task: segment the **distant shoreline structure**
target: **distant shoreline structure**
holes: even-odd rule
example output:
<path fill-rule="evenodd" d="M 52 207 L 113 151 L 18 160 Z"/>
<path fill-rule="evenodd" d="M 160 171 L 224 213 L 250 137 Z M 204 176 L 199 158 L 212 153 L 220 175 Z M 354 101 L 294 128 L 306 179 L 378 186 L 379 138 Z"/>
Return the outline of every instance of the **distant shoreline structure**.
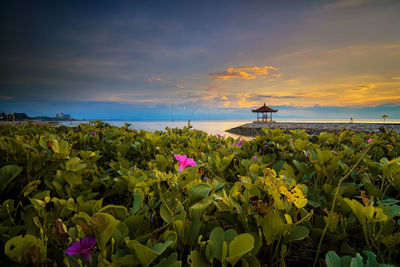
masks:
<path fill-rule="evenodd" d="M 373 132 L 388 131 L 392 130 L 400 134 L 400 123 L 348 123 L 344 122 L 340 123 L 318 122 L 278 122 L 276 123 L 249 123 L 236 127 L 226 130 L 226 132 L 239 135 L 248 136 L 264 135 L 262 128 L 273 129 L 277 128 L 284 129 L 287 131 L 292 130 L 305 130 L 309 134 L 318 134 L 322 132 L 339 132 L 345 130 L 349 130 L 357 132 Z"/>

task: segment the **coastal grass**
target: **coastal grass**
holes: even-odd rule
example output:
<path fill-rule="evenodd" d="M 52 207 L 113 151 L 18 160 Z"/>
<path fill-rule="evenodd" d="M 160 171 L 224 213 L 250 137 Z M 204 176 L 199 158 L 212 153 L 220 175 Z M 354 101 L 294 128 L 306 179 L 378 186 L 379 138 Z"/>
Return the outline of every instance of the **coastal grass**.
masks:
<path fill-rule="evenodd" d="M 344 130 L 338 133 L 307 134 L 304 130 L 263 129 L 264 134 L 247 141 L 211 135 L 191 128 L 190 124 L 185 127 L 152 132 L 132 130 L 127 123 L 122 127 L 115 127 L 100 121 L 96 121 L 74 127 L 26 124 L 22 125 L 1 125 L 0 130 L 0 201 L 1 265 L 23 264 L 46 265 L 58 264 L 70 266 L 263 266 L 348 266 L 352 263 L 358 266 L 398 265 L 400 237 L 400 135 L 394 131 L 371 133 Z M 85 254 L 68 255 L 64 252 L 74 242 L 82 240 L 86 237 L 94 237 L 97 245 L 91 245 L 90 258 Z M 185 155 L 197 164 L 179 171 L 179 163 L 173 155 Z"/>

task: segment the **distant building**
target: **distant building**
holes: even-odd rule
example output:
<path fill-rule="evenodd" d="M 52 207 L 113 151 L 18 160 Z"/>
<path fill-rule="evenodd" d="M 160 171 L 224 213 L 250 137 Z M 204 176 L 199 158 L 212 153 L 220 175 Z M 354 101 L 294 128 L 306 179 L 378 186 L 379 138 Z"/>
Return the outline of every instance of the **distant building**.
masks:
<path fill-rule="evenodd" d="M 272 113 L 274 113 L 278 111 L 269 107 L 264 103 L 264 106 L 261 107 L 251 111 L 257 113 L 257 121 L 254 121 L 258 123 L 276 122 L 272 120 Z M 268 115 L 269 113 L 269 117 Z"/>

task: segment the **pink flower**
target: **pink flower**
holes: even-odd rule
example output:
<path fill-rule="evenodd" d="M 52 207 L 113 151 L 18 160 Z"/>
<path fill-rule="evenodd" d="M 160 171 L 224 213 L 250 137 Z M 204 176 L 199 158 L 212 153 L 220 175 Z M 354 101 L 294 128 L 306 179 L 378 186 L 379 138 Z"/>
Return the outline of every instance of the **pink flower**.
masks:
<path fill-rule="evenodd" d="M 178 172 L 182 172 L 185 167 L 190 166 L 195 166 L 197 165 L 194 161 L 193 159 L 189 158 L 188 159 L 186 155 L 182 155 L 174 154 L 174 157 L 178 160 L 180 164 Z"/>
<path fill-rule="evenodd" d="M 222 136 L 219 134 L 215 135 L 219 138 Z"/>
<path fill-rule="evenodd" d="M 234 143 L 230 145 L 234 146 L 237 144 Z"/>
<path fill-rule="evenodd" d="M 308 158 L 309 158 L 310 152 L 306 152 L 306 153 L 305 157 Z"/>
<path fill-rule="evenodd" d="M 241 140 L 237 143 L 238 146 L 242 146 L 244 142 L 245 141 Z"/>
<path fill-rule="evenodd" d="M 253 159 L 255 162 L 257 160 L 257 156 L 254 156 Z"/>
<path fill-rule="evenodd" d="M 372 138 L 371 138 L 366 141 L 368 143 L 370 143 L 372 140 Z"/>
<path fill-rule="evenodd" d="M 79 254 L 85 257 L 85 258 L 89 263 L 91 260 L 91 251 L 96 244 L 96 238 L 94 237 L 86 237 L 81 240 L 82 241 L 73 242 L 70 247 L 66 249 L 65 253 L 69 255 L 74 255 Z"/>
<path fill-rule="evenodd" d="M 91 135 L 97 135 L 97 133 L 98 132 L 95 131 L 91 132 Z"/>
<path fill-rule="evenodd" d="M 337 154 L 337 152 L 333 150 L 330 150 L 330 152 Z"/>

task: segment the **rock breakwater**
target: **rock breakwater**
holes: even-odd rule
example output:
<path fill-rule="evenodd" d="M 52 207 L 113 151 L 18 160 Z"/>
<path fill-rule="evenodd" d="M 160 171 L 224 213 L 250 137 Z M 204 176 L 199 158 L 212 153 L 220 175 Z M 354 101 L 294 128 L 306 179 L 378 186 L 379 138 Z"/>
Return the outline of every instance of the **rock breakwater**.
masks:
<path fill-rule="evenodd" d="M 284 129 L 288 131 L 291 130 L 305 130 L 309 134 L 318 134 L 322 132 L 339 132 L 345 130 L 345 129 L 357 132 L 371 132 L 388 131 L 392 130 L 400 133 L 400 123 L 305 123 L 281 122 L 279 123 L 267 123 L 263 124 L 259 123 L 248 123 L 225 131 L 239 135 L 248 136 L 265 135 L 261 128 L 267 128 L 271 129 L 278 128 Z"/>

